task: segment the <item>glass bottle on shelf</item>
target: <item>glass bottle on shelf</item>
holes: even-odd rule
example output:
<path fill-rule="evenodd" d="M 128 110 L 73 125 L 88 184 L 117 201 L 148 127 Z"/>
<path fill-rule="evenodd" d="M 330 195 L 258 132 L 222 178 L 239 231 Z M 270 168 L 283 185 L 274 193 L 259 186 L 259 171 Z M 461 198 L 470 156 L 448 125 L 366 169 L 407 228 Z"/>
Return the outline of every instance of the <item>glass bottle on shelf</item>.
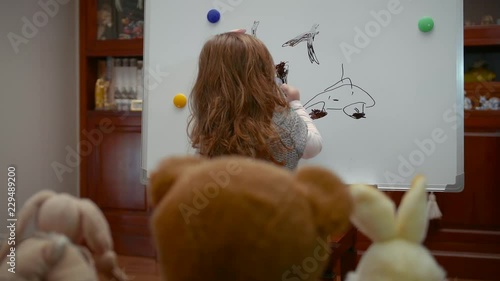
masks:
<path fill-rule="evenodd" d="M 106 58 L 106 72 L 105 76 L 106 84 L 105 105 L 105 110 L 113 110 L 115 105 L 114 98 L 114 80 L 113 76 L 114 70 L 114 61 L 113 57 L 109 56 L 107 57 Z"/>
<path fill-rule="evenodd" d="M 122 83 L 121 74 L 122 62 L 120 58 L 114 58 L 113 80 L 114 82 L 114 99 L 116 100 L 121 99 L 122 93 L 121 94 Z"/>
<path fill-rule="evenodd" d="M 138 60 L 137 63 L 137 70 L 136 75 L 137 73 L 136 79 L 137 83 L 135 84 L 137 85 L 136 92 L 137 93 L 136 98 L 138 100 L 143 100 L 144 91 L 144 87 L 143 68 L 143 62 L 142 60 Z"/>
<path fill-rule="evenodd" d="M 121 85 L 120 89 L 121 93 L 121 98 L 123 99 L 127 99 L 129 95 L 129 88 L 128 72 L 130 60 L 129 58 L 122 58 L 122 66 L 120 70 L 120 79 Z"/>
<path fill-rule="evenodd" d="M 133 58 L 129 60 L 129 65 L 127 69 L 127 76 L 128 84 L 127 82 L 128 88 L 128 94 L 127 98 L 130 99 L 135 99 L 137 95 L 136 88 L 137 90 L 137 82 L 136 78 L 137 74 L 137 59 Z"/>
<path fill-rule="evenodd" d="M 104 79 L 100 78 L 98 79 L 97 80 L 95 86 L 95 110 L 104 110 L 105 108 L 105 100 L 106 90 L 105 92 L 106 86 Z"/>
<path fill-rule="evenodd" d="M 105 110 L 106 108 L 106 97 L 108 90 L 108 88 L 109 84 L 106 78 L 106 61 L 102 60 L 98 60 L 98 79 L 96 80 L 94 92 L 94 96 L 95 100 L 94 109 L 97 110 Z"/>

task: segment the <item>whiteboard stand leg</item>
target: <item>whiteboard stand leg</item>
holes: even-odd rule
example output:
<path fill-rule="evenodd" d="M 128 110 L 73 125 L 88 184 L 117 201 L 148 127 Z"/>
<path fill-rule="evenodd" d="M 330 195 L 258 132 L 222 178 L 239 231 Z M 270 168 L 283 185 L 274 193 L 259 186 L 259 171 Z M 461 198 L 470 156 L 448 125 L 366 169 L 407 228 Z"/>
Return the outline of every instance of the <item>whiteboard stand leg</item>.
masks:
<path fill-rule="evenodd" d="M 439 208 L 438 204 L 436 200 L 436 197 L 432 191 L 429 196 L 428 203 L 428 212 L 429 220 L 440 219 L 442 218 L 442 214 Z"/>

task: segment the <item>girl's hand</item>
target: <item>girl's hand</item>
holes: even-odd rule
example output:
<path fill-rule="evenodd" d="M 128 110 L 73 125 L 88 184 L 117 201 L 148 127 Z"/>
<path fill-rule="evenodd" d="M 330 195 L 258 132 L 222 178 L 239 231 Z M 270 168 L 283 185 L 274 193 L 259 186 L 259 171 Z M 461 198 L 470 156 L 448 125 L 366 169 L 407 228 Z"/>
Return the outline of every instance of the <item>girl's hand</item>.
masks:
<path fill-rule="evenodd" d="M 290 102 L 296 100 L 300 100 L 300 94 L 299 90 L 287 84 L 283 84 L 281 87 L 287 98 L 287 101 Z"/>

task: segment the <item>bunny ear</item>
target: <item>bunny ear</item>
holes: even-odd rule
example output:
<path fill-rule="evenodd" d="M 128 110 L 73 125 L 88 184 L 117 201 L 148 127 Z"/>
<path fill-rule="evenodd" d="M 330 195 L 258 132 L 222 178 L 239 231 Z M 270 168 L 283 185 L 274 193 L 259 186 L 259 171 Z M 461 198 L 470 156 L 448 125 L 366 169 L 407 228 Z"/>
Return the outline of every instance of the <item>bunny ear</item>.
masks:
<path fill-rule="evenodd" d="M 402 238 L 417 243 L 422 243 L 426 235 L 428 224 L 426 192 L 426 179 L 422 176 L 419 175 L 414 178 L 410 189 L 406 192 L 401 201 L 397 215 L 398 235 Z"/>
<path fill-rule="evenodd" d="M 357 228 L 374 242 L 380 242 L 395 238 L 397 234 L 395 214 L 395 204 L 383 193 L 376 188 L 365 185 L 357 184 L 355 185 L 351 185 L 350 189 L 354 202 L 354 211 L 351 217 L 351 221 Z"/>
<path fill-rule="evenodd" d="M 44 202 L 57 194 L 51 190 L 41 190 L 32 196 L 25 202 L 18 215 L 16 234 L 17 237 L 20 238 L 24 235 L 24 231 L 31 219 L 36 216 Z M 7 255 L 10 248 L 9 244 L 5 243 L 0 250 L 0 261 Z"/>

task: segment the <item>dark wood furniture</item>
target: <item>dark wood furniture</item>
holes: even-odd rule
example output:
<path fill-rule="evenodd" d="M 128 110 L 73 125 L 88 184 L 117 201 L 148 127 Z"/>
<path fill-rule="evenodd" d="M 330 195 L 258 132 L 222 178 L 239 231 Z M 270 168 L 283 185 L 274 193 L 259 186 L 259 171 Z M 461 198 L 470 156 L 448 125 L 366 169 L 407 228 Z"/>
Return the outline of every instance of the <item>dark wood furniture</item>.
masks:
<path fill-rule="evenodd" d="M 118 262 L 120 267 L 127 269 L 127 273 L 132 276 L 134 281 L 161 281 L 160 274 L 160 267 L 158 263 L 154 259 L 150 258 L 137 257 L 125 256 L 118 256 Z M 470 281 L 472 280 L 458 279 L 451 279 L 448 281 Z M 101 278 L 100 281 L 107 281 L 107 279 Z M 202 275 L 200 272 L 200 280 Z"/>
<path fill-rule="evenodd" d="M 322 279 L 324 281 L 330 281 L 339 280 L 336 278 L 340 276 L 340 280 L 346 280 L 346 276 L 350 271 L 354 271 L 357 263 L 357 253 L 355 248 L 356 244 L 357 232 L 354 227 L 350 227 L 347 231 L 339 235 L 333 236 L 330 237 L 329 241 L 331 253 L 330 258 Z"/>
<path fill-rule="evenodd" d="M 87 187 L 82 196 L 91 198 L 103 211 L 110 225 L 113 235 L 116 251 L 120 254 L 149 257 L 155 257 L 155 252 L 151 238 L 149 226 L 149 212 L 145 186 L 140 183 L 141 160 L 140 156 L 141 140 L 141 112 L 104 112 L 88 111 L 86 128 L 90 132 L 101 131 L 103 136 L 101 142 L 94 147 L 87 159 Z M 111 124 L 109 128 L 101 129 L 102 124 Z"/>
<path fill-rule="evenodd" d="M 464 46 L 491 46 L 500 45 L 500 29 L 494 25 L 489 26 L 468 26 L 464 28 Z"/>
<path fill-rule="evenodd" d="M 113 40 L 97 40 L 97 14 L 98 0 L 79 1 L 80 15 L 80 139 L 81 146 L 94 137 L 89 153 L 82 153 L 80 168 L 80 196 L 92 199 L 101 208 L 109 222 L 112 232 L 116 250 L 119 254 L 149 257 L 156 257 L 151 238 L 149 227 L 149 213 L 145 186 L 140 183 L 141 157 L 141 112 L 114 111 L 94 111 L 94 95 L 95 83 L 98 76 L 98 61 L 109 57 L 143 57 L 143 39 Z"/>

